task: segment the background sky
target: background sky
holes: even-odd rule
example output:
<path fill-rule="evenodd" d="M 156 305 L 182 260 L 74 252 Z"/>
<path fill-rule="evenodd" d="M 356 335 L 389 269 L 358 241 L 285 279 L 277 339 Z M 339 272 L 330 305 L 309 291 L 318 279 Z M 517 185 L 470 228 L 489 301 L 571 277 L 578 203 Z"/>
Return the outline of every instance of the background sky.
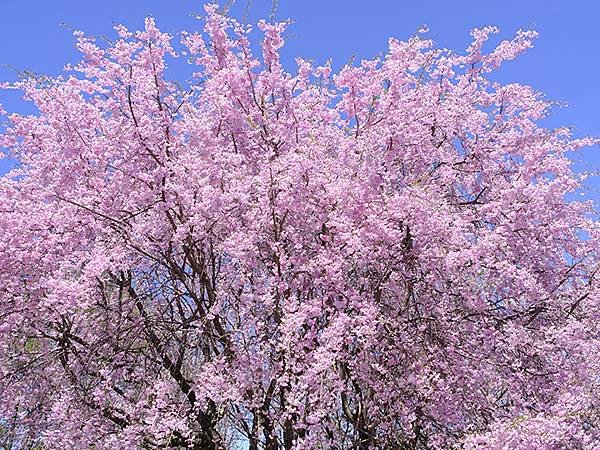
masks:
<path fill-rule="evenodd" d="M 283 50 L 283 59 L 290 70 L 295 70 L 294 57 L 301 56 L 321 64 L 331 57 L 335 69 L 341 68 L 355 54 L 357 59 L 373 57 L 386 49 L 389 36 L 406 39 L 425 23 L 430 28 L 429 35 L 439 47 L 462 50 L 470 43 L 469 29 L 486 25 L 497 25 L 502 30 L 497 40 L 508 39 L 520 28 L 534 29 L 541 34 L 534 47 L 518 59 L 503 66 L 498 76 L 499 81 L 527 83 L 546 93 L 548 98 L 565 102 L 568 106 L 557 110 L 544 124 L 550 127 L 572 125 L 578 135 L 600 136 L 600 34 L 597 27 L 600 20 L 600 3 L 593 0 L 449 0 L 410 1 L 406 0 L 278 0 L 275 19 L 293 19 L 295 23 L 289 29 L 290 37 Z M 77 62 L 72 32 L 60 22 L 87 33 L 114 36 L 112 29 L 113 23 L 122 23 L 133 29 L 142 28 L 145 15 L 153 15 L 162 30 L 174 33 L 183 29 L 198 29 L 202 24 L 192 17 L 202 10 L 203 0 L 110 0 L 92 1 L 70 0 L 0 0 L 0 81 L 15 80 L 15 69 L 57 75 L 65 64 Z M 600 168 L 600 148 L 596 147 L 573 156 L 579 170 L 593 170 Z M 248 8 L 248 20 L 253 23 L 260 17 L 271 16 L 273 0 L 252 0 Z M 21 101 L 15 92 L 0 92 L 0 102 L 7 111 L 34 112 L 32 108 Z M 586 196 L 600 202 L 600 177 L 596 176 L 587 181 Z M 241 19 L 249 0 L 238 0 L 231 8 L 231 14 Z M 6 172 L 12 163 L 8 160 L 0 160 L 0 173 Z"/>

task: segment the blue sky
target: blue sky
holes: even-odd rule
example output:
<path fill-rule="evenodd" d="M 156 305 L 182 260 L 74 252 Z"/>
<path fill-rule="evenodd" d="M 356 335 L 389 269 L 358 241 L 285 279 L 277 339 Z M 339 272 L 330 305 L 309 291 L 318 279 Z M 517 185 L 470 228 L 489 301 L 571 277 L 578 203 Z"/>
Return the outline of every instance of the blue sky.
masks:
<path fill-rule="evenodd" d="M 300 56 L 322 63 L 332 57 L 336 69 L 345 64 L 354 53 L 357 58 L 370 58 L 385 50 L 390 36 L 405 40 L 424 23 L 430 28 L 429 35 L 439 46 L 459 50 L 465 48 L 470 40 L 469 29 L 486 25 L 496 25 L 502 30 L 498 39 L 510 38 L 518 28 L 536 29 L 540 34 L 536 46 L 521 58 L 504 66 L 499 76 L 500 81 L 527 83 L 546 93 L 548 98 L 566 102 L 569 106 L 559 109 L 544 123 L 548 126 L 570 125 L 581 135 L 600 136 L 600 34 L 596 31 L 600 16 L 600 2 L 589 0 L 507 0 L 500 1 L 444 0 L 415 1 L 398 0 L 279 0 L 276 19 L 292 18 L 295 22 L 290 29 L 291 36 L 284 49 L 284 60 L 293 71 L 293 58 Z M 66 63 L 78 60 L 71 31 L 58 25 L 62 22 L 91 34 L 111 35 L 113 23 L 122 23 L 132 28 L 141 28 L 146 15 L 154 15 L 161 30 L 174 32 L 184 29 L 197 29 L 201 24 L 191 16 L 202 10 L 203 1 L 179 0 L 112 0 L 92 1 L 70 0 L 0 0 L 0 65 L 12 66 L 18 69 L 56 75 Z M 592 148 L 575 158 L 582 160 L 577 167 L 588 170 L 600 167 L 600 148 Z M 250 7 L 249 21 L 270 16 L 272 0 L 252 0 Z M 12 93 L 0 92 L 0 101 L 8 111 L 32 111 Z M 600 201 L 600 177 L 595 177 L 588 181 L 589 197 Z M 249 0 L 236 0 L 231 13 L 240 18 Z M 0 81 L 14 80 L 14 71 L 0 66 Z M 0 172 L 6 171 L 8 163 L 0 160 Z"/>

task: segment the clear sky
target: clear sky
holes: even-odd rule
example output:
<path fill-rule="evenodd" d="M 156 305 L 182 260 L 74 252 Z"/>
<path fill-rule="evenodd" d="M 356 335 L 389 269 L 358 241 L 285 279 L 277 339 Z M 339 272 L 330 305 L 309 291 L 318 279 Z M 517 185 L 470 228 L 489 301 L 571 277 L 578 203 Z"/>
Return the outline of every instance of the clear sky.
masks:
<path fill-rule="evenodd" d="M 406 39 L 423 24 L 429 25 L 429 34 L 439 46 L 459 50 L 465 48 L 470 40 L 469 29 L 485 25 L 497 25 L 502 31 L 498 39 L 510 38 L 518 28 L 536 29 L 540 35 L 535 47 L 519 59 L 504 66 L 499 76 L 501 80 L 527 83 L 546 93 L 548 98 L 566 102 L 569 106 L 557 110 L 546 122 L 547 126 L 570 125 L 581 135 L 600 136 L 600 34 L 597 27 L 600 22 L 600 2 L 593 0 L 412 0 L 279 0 L 275 19 L 291 18 L 296 22 L 290 29 L 291 36 L 282 52 L 290 70 L 294 70 L 293 59 L 298 55 L 321 63 L 332 57 L 335 69 L 345 64 L 354 53 L 357 58 L 370 58 L 385 50 L 389 36 Z M 72 34 L 67 28 L 59 26 L 60 21 L 91 34 L 111 35 L 113 23 L 122 23 L 133 29 L 141 29 L 145 15 L 153 15 L 162 30 L 173 32 L 183 29 L 197 29 L 201 24 L 191 16 L 202 10 L 202 0 L 109 0 L 93 1 L 69 0 L 0 0 L 0 63 L 20 69 L 56 75 L 66 63 L 77 61 Z M 270 16 L 273 0 L 252 0 L 249 9 L 249 21 Z M 600 148 L 593 148 L 576 157 L 583 160 L 577 167 L 587 170 L 600 167 Z M 8 111 L 32 111 L 22 104 L 15 95 L 0 92 L 0 101 Z M 588 196 L 600 201 L 600 176 L 588 181 Z M 231 13 L 240 19 L 249 0 L 236 0 Z M 6 67 L 0 67 L 0 81 L 14 80 L 14 73 Z M 9 162 L 0 160 L 0 172 L 6 171 Z"/>

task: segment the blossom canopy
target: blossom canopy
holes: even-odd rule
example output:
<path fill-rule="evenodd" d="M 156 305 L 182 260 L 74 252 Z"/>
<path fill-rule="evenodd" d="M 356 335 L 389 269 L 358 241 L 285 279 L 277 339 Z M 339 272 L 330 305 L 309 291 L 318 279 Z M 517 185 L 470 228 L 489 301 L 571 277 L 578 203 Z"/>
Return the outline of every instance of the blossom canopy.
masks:
<path fill-rule="evenodd" d="M 552 105 L 530 86 L 493 82 L 493 71 L 532 46 L 535 33 L 523 30 L 488 53 L 482 49 L 496 28 L 473 30 L 473 43 L 462 54 L 436 48 L 422 30 L 405 41 L 391 39 L 385 56 L 345 66 L 338 73 L 298 58 L 296 73 L 288 73 L 279 59 L 287 23 L 259 22 L 262 56 L 253 55 L 250 27 L 218 13 L 215 5 L 207 5 L 204 32 L 182 32 L 180 42 L 160 31 L 150 17 L 138 33 L 118 25 L 116 41 L 106 43 L 75 32 L 82 60 L 58 78 L 30 76 L 3 88 L 21 90 L 40 112 L 35 115 L 8 114 L 0 142 L 20 164 L 0 181 L 0 444 L 7 448 L 95 449 L 172 448 L 211 449 L 596 449 L 600 439 L 599 390 L 600 370 L 598 266 L 599 232 L 592 203 L 565 199 L 581 186 L 566 152 L 595 143 L 591 138 L 574 139 L 567 128 L 547 129 L 540 124 Z M 167 62 L 187 58 L 197 73 L 183 86 L 166 77 Z"/>

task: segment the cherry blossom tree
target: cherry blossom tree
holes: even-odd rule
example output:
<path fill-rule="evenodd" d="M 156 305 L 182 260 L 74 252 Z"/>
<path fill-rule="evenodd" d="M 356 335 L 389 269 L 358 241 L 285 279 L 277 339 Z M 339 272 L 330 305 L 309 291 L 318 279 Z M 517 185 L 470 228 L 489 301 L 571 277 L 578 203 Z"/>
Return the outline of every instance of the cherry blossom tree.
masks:
<path fill-rule="evenodd" d="M 567 128 L 548 129 L 539 124 L 553 106 L 530 86 L 495 83 L 489 75 L 530 47 L 536 33 L 523 31 L 489 51 L 482 50 L 495 28 L 474 29 L 471 47 L 459 53 L 436 48 L 422 30 L 406 41 L 391 39 L 385 56 L 348 65 L 338 72 L 298 58 L 295 73 L 286 72 L 279 55 L 287 23 L 257 23 L 263 35 L 260 57 L 251 48 L 250 27 L 218 13 L 215 5 L 207 5 L 204 32 L 182 33 L 180 42 L 160 31 L 149 17 L 142 32 L 132 32 L 119 25 L 115 42 L 105 43 L 75 32 L 82 60 L 57 78 L 31 76 L 3 88 L 21 90 L 40 112 L 34 115 L 5 114 L 6 126 L 0 141 L 20 165 L 0 180 L 0 435 L 5 448 L 84 449 L 188 448 L 193 449 L 597 449 L 600 438 L 600 300 L 597 280 L 599 233 L 593 204 L 565 199 L 582 185 L 566 152 L 596 143 L 592 138 L 573 138 Z M 183 88 L 165 75 L 166 63 L 187 58 L 196 70 L 193 81 Z"/>

